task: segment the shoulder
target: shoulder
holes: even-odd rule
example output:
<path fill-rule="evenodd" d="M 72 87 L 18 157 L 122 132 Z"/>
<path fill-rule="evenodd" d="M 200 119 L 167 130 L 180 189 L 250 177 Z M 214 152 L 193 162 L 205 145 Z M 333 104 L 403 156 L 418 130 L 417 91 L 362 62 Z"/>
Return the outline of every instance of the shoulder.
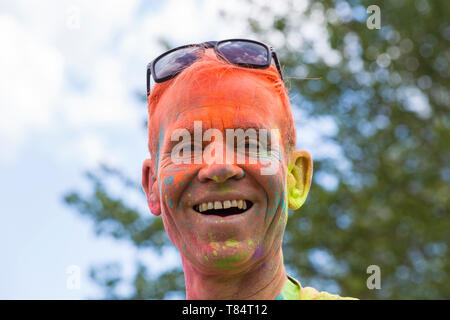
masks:
<path fill-rule="evenodd" d="M 311 287 L 302 287 L 300 291 L 300 300 L 358 300 L 358 299 L 350 297 L 342 297 L 338 295 L 329 293 L 324 291 L 320 292 L 317 290 Z"/>

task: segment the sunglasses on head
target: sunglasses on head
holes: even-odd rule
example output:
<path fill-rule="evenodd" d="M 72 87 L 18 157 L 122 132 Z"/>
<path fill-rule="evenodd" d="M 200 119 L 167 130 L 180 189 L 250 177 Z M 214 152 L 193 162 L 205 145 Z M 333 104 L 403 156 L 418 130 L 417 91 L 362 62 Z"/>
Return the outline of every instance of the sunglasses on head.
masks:
<path fill-rule="evenodd" d="M 155 82 L 160 83 L 173 78 L 186 68 L 194 63 L 200 57 L 202 52 L 209 48 L 214 48 L 214 50 L 219 57 L 231 63 L 245 68 L 264 69 L 269 68 L 273 61 L 283 81 L 283 78 L 278 58 L 273 48 L 263 43 L 257 41 L 246 39 L 227 39 L 229 40 L 211 41 L 195 44 L 181 46 L 170 50 L 162 54 L 147 65 L 147 97 L 150 93 L 150 76 L 152 75 Z"/>

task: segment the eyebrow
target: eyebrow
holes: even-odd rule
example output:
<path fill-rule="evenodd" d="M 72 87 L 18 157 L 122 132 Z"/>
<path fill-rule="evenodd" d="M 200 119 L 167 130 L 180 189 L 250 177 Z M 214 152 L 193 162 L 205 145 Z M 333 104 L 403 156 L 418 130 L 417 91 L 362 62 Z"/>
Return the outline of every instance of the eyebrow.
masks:
<path fill-rule="evenodd" d="M 224 128 L 219 129 L 215 127 L 210 126 L 212 127 L 204 128 L 203 124 L 202 126 L 202 133 L 203 135 L 205 131 L 209 129 L 217 129 L 221 131 L 226 132 L 225 130 L 230 129 L 242 129 L 245 131 L 249 129 L 259 130 L 261 129 L 265 129 L 270 132 L 271 127 L 270 129 L 265 125 L 264 124 L 253 121 L 244 120 L 244 122 L 242 123 L 234 123 L 233 125 L 224 127 Z M 178 129 L 185 129 L 192 135 L 194 134 L 194 121 L 201 121 L 206 122 L 202 120 L 196 120 L 188 122 L 190 123 L 189 124 L 183 123 L 184 122 L 175 125 L 174 129 L 171 131 L 174 131 Z M 211 121 L 207 121 L 208 123 Z"/>

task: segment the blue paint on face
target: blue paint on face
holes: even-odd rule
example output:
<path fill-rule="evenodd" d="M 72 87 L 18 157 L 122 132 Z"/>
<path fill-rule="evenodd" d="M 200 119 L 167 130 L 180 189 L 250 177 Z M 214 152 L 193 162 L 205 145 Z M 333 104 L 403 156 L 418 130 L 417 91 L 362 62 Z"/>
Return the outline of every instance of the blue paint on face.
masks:
<path fill-rule="evenodd" d="M 159 162 L 160 150 L 163 144 L 164 139 L 165 129 L 164 124 L 162 124 L 159 133 L 158 144 L 157 148 L 156 159 L 156 175 L 157 175 L 159 167 Z"/>
<path fill-rule="evenodd" d="M 287 209 L 286 206 L 286 202 L 285 197 L 283 192 L 282 198 L 281 205 L 283 211 L 285 211 Z"/>
<path fill-rule="evenodd" d="M 174 180 L 173 176 L 169 176 L 169 177 L 164 178 L 164 182 L 166 186 L 167 185 L 170 184 L 174 182 Z"/>
<path fill-rule="evenodd" d="M 173 204 L 172 199 L 169 199 L 169 205 L 172 210 L 173 208 Z"/>

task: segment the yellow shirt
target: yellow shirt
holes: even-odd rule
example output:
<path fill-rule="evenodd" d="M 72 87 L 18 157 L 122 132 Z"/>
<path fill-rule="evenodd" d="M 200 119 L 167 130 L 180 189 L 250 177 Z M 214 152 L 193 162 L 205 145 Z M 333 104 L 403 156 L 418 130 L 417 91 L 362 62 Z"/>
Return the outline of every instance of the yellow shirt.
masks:
<path fill-rule="evenodd" d="M 287 275 L 288 278 L 284 285 L 282 290 L 276 298 L 278 300 L 357 300 L 356 298 L 348 297 L 342 297 L 338 295 L 329 293 L 324 291 L 320 292 L 315 289 L 311 287 L 306 287 L 302 288 L 299 282 L 295 279 Z"/>

